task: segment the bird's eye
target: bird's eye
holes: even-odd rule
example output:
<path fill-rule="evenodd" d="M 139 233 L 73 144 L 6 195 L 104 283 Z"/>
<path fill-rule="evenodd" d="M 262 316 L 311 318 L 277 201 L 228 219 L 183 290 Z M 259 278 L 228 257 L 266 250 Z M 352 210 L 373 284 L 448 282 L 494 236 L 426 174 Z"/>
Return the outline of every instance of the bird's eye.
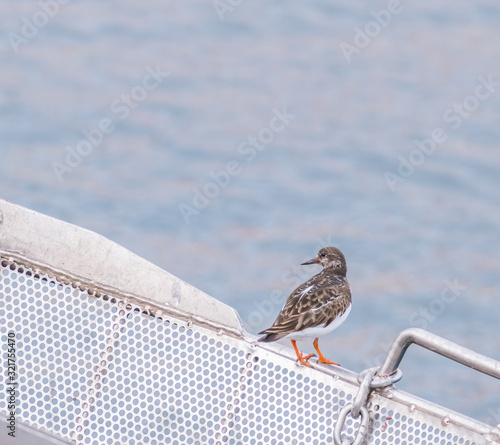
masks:
<path fill-rule="evenodd" d="M 321 253 L 320 256 L 324 258 L 325 257 L 327 256 L 326 253 Z"/>

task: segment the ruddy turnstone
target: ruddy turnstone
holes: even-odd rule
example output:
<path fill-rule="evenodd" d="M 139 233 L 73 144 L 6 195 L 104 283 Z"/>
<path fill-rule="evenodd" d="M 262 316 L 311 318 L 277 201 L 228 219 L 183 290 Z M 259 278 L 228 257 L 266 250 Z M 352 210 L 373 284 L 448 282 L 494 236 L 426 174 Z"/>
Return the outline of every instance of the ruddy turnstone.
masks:
<path fill-rule="evenodd" d="M 344 255 L 337 247 L 326 247 L 321 249 L 315 258 L 301 265 L 318 264 L 323 265 L 323 270 L 294 290 L 287 300 L 273 325 L 258 334 L 267 334 L 257 341 L 271 342 L 286 338 L 290 339 L 296 353 L 299 362 L 310 367 L 308 360 L 316 354 L 310 354 L 304 357 L 302 352 L 297 349 L 296 340 L 315 338 L 313 345 L 319 356 L 317 362 L 321 363 L 338 365 L 338 363 L 326 359 L 319 349 L 318 338 L 333 331 L 345 321 L 351 310 L 351 297 L 350 286 L 346 278 L 346 263 Z"/>

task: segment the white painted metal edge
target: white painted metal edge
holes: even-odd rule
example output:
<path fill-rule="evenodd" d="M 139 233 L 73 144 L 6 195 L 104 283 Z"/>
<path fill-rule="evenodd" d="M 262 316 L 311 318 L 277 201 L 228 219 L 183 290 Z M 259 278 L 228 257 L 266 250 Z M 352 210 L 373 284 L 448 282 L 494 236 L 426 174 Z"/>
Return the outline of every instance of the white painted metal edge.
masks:
<path fill-rule="evenodd" d="M 240 319 L 235 310 L 108 239 L 96 233 L 36 212 L 0 199 L 0 253 L 39 267 L 56 275 L 67 276 L 74 282 L 79 281 L 93 285 L 98 290 L 133 299 L 140 299 L 142 303 L 149 302 L 155 315 L 161 315 L 162 310 L 181 317 L 207 323 L 238 336 L 243 337 L 244 333 Z"/>

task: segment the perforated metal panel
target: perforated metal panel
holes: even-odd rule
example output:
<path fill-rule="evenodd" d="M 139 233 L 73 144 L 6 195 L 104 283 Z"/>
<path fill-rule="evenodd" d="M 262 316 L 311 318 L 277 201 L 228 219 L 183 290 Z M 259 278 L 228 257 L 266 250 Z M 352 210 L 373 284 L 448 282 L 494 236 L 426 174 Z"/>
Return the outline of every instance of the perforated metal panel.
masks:
<path fill-rule="evenodd" d="M 160 318 L 151 316 L 140 306 L 109 295 L 91 296 L 83 286 L 76 288 L 4 259 L 0 266 L 0 335 L 5 356 L 7 332 L 15 332 L 19 380 L 17 418 L 81 444 L 323 444 L 333 443 L 333 429 L 340 409 L 354 398 L 357 386 L 316 370 L 297 366 L 293 360 L 256 346 L 250 341 L 220 334 L 216 331 L 171 316 Z M 373 394 L 370 400 L 370 444 L 385 445 L 399 444 L 482 445 L 481 436 L 456 425 L 444 425 L 439 418 L 424 414 L 380 395 Z M 348 416 L 344 434 L 354 436 L 359 423 Z M 6 400 L 0 396 L 0 412 L 7 412 Z M 0 393 L 5 394 L 4 378 L 0 382 Z"/>

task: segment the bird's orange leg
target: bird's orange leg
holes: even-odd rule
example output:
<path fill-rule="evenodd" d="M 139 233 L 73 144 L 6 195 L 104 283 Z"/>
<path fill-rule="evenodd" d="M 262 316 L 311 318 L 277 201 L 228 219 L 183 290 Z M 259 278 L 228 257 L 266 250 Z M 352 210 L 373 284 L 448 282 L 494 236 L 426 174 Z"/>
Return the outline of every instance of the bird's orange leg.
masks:
<path fill-rule="evenodd" d="M 331 364 L 335 365 L 340 366 L 338 363 L 331 361 L 325 358 L 319 349 L 318 338 L 316 338 L 313 343 L 314 348 L 315 348 L 318 353 L 319 358 L 317 361 L 317 363 Z"/>
<path fill-rule="evenodd" d="M 312 353 L 304 357 L 302 352 L 298 350 L 298 348 L 295 340 L 291 340 L 291 342 L 293 346 L 297 356 L 297 361 L 298 361 L 304 365 L 310 367 L 312 366 L 308 363 L 308 360 L 312 357 L 316 355 Z"/>

